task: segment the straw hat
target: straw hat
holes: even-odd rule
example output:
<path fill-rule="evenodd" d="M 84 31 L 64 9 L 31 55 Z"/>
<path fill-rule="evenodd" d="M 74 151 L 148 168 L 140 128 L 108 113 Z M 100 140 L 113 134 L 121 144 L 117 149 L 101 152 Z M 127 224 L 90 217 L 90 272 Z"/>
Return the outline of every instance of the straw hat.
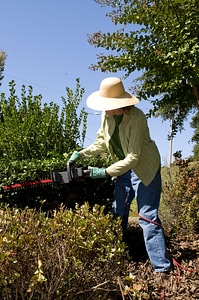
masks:
<path fill-rule="evenodd" d="M 137 104 L 139 101 L 136 97 L 125 91 L 124 88 L 122 81 L 118 78 L 114 77 L 108 77 L 110 78 L 106 78 L 101 82 L 100 86 L 100 90 L 92 93 L 87 99 L 87 106 L 92 109 L 97 110 L 112 110 Z"/>

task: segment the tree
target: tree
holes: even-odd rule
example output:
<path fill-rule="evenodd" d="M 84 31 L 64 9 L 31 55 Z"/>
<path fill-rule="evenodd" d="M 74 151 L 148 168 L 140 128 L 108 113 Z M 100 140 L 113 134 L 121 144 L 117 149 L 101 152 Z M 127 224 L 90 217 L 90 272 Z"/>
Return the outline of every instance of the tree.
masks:
<path fill-rule="evenodd" d="M 193 148 L 193 155 L 194 153 L 193 158 L 194 160 L 198 160 L 199 162 L 199 112 L 194 116 L 193 116 L 191 124 L 191 127 L 195 129 L 194 134 L 192 138 L 192 142 L 196 142 L 196 143 Z"/>
<path fill-rule="evenodd" d="M 3 75 L 5 62 L 6 58 L 6 53 L 4 51 L 0 51 L 0 85 L 1 87 L 1 82 L 4 77 Z"/>
<path fill-rule="evenodd" d="M 140 98 L 145 99 L 151 98 L 154 107 L 149 112 L 149 116 L 164 112 L 164 118 L 171 119 L 171 115 L 175 115 L 174 132 L 183 128 L 183 122 L 188 114 L 199 108 L 199 8 L 197 0 L 95 0 L 98 4 L 110 6 L 113 10 L 107 14 L 111 19 L 113 23 L 119 27 L 114 33 L 107 33 L 97 32 L 90 35 L 88 40 L 91 45 L 104 48 L 108 51 L 107 55 L 102 53 L 98 55 L 98 60 L 96 64 L 90 65 L 92 70 L 100 69 L 105 72 L 112 71 L 110 72 L 123 71 L 126 77 L 136 70 L 140 71 L 144 74 L 137 81 L 137 87 L 135 88 Z"/>

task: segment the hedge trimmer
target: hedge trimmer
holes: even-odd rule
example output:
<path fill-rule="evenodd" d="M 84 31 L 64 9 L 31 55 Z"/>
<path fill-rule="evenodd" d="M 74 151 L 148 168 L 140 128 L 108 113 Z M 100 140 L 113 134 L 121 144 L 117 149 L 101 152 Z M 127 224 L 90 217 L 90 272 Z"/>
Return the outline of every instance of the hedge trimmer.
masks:
<path fill-rule="evenodd" d="M 73 164 L 69 163 L 67 163 L 66 170 L 61 171 L 57 170 L 50 171 L 50 177 L 51 178 L 32 181 L 30 181 L 22 183 L 15 183 L 8 185 L 1 186 L 3 191 L 8 191 L 26 188 L 30 187 L 34 187 L 40 185 L 50 184 L 57 185 L 67 184 L 73 181 L 83 181 L 87 178 L 89 177 L 90 170 L 81 166 L 77 166 Z"/>

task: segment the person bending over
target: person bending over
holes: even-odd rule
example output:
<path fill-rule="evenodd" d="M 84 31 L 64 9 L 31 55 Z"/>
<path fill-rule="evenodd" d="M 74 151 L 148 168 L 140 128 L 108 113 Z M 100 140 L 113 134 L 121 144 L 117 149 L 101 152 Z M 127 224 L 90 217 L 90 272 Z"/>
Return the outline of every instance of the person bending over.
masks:
<path fill-rule="evenodd" d="M 106 168 L 90 167 L 90 178 L 105 178 L 108 176 L 114 177 L 114 195 L 112 207 L 112 211 L 115 218 L 120 217 L 122 220 L 122 225 L 124 240 L 126 235 L 129 215 L 129 210 L 132 200 L 136 197 L 139 217 L 139 223 L 143 230 L 144 239 L 147 252 L 155 272 L 167 273 L 172 270 L 172 265 L 166 248 L 164 235 L 161 226 L 161 222 L 158 216 L 158 210 L 160 201 L 161 189 L 161 164 L 159 151 L 154 141 L 151 139 L 145 114 L 134 105 L 140 101 L 135 97 L 125 90 L 122 81 L 118 78 L 114 77 L 110 77 L 102 80 L 99 91 L 93 92 L 87 99 L 87 106 L 92 109 L 102 112 L 102 120 L 100 129 L 98 131 L 95 142 L 81 151 L 74 151 L 69 161 L 73 163 L 81 158 L 91 158 L 100 154 L 108 150 L 112 158 L 113 163 Z"/>

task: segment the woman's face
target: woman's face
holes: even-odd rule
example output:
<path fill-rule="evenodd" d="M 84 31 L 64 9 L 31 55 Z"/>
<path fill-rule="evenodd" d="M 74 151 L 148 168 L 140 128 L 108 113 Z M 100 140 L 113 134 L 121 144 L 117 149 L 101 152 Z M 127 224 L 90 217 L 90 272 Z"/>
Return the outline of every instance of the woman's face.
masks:
<path fill-rule="evenodd" d="M 124 113 L 123 108 L 119 108 L 117 109 L 105 111 L 106 115 L 110 116 L 117 115 L 115 116 L 122 115 Z"/>

